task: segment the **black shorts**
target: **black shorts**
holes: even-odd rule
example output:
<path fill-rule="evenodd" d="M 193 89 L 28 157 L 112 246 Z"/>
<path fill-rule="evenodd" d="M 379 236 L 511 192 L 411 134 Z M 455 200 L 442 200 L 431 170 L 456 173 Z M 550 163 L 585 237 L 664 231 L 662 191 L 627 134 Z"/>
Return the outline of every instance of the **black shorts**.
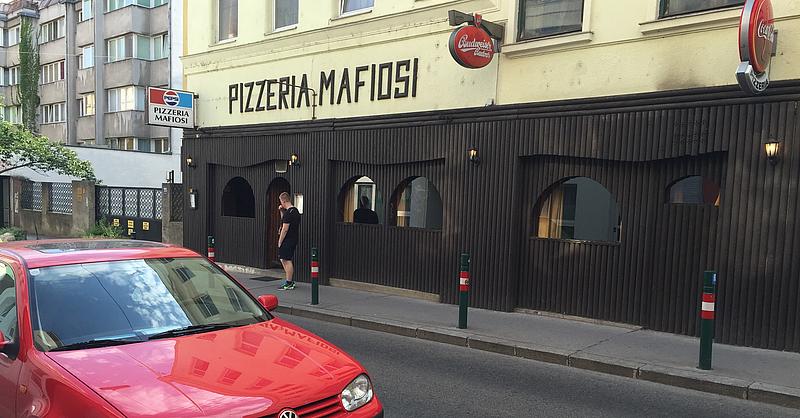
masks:
<path fill-rule="evenodd" d="M 278 249 L 278 253 L 279 259 L 284 260 L 292 260 L 297 246 L 297 242 L 283 242 L 281 246 Z"/>

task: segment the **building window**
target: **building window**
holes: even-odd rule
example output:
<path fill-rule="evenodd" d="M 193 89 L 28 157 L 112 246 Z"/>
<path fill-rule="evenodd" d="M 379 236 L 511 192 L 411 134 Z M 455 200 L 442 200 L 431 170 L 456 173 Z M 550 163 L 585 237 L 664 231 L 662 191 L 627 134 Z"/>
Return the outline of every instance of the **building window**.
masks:
<path fill-rule="evenodd" d="M 668 189 L 668 202 L 674 204 L 706 205 L 719 206 L 720 202 L 720 188 L 713 180 L 699 176 L 691 176 L 679 180 L 673 183 Z"/>
<path fill-rule="evenodd" d="M 152 37 L 135 34 L 136 44 L 135 58 L 147 60 L 156 60 L 166 58 L 169 56 L 169 37 L 166 33 Z"/>
<path fill-rule="evenodd" d="M 425 177 L 414 177 L 403 181 L 393 194 L 392 207 L 395 214 L 395 225 L 399 227 L 406 227 L 432 229 L 438 230 L 442 228 L 443 220 L 443 206 L 441 198 L 433 183 Z"/>
<path fill-rule="evenodd" d="M 109 138 L 107 142 L 108 142 L 109 146 L 112 149 L 121 150 L 136 151 L 136 138 L 127 137 L 125 138 Z"/>
<path fill-rule="evenodd" d="M 80 16 L 79 21 L 84 21 L 89 20 L 93 18 L 93 0 L 82 0 L 82 7 Z"/>
<path fill-rule="evenodd" d="M 129 49 L 130 51 L 130 46 L 126 47 L 126 40 L 131 39 L 130 36 L 123 36 L 107 40 L 107 46 L 108 62 L 114 62 L 130 58 Z"/>
<path fill-rule="evenodd" d="M 18 44 L 20 39 L 21 34 L 20 29 L 21 29 L 19 25 L 18 25 L 8 29 L 8 46 L 10 47 Z"/>
<path fill-rule="evenodd" d="M 274 30 L 278 30 L 284 28 L 288 28 L 297 25 L 298 21 L 298 0 L 274 0 Z"/>
<path fill-rule="evenodd" d="M 21 106 L 5 106 L 5 120 L 13 124 L 22 124 Z"/>
<path fill-rule="evenodd" d="M 374 0 L 341 0 L 340 15 L 346 14 L 363 10 L 371 9 L 374 4 Z"/>
<path fill-rule="evenodd" d="M 0 68 L 0 86 L 4 86 L 3 87 L 7 86 L 8 70 L 8 69 L 4 67 Z"/>
<path fill-rule="evenodd" d="M 574 32 L 582 31 L 584 0 L 522 0 L 520 8 L 520 40 L 537 38 Z"/>
<path fill-rule="evenodd" d="M 591 179 L 584 177 L 577 177 L 556 184 L 538 201 L 538 222 L 536 222 L 536 236 L 542 238 L 610 242 L 620 242 L 621 221 L 619 209 L 611 193 L 600 184 Z"/>
<path fill-rule="evenodd" d="M 222 41 L 235 38 L 238 36 L 238 0 L 218 0 L 218 40 Z"/>
<path fill-rule="evenodd" d="M 79 61 L 81 69 L 85 69 L 94 67 L 94 45 L 90 45 L 81 48 L 81 52 Z"/>
<path fill-rule="evenodd" d="M 383 197 L 377 186 L 371 178 L 359 175 L 346 182 L 339 194 L 339 212 L 338 221 L 348 223 L 375 224 L 382 224 L 384 216 L 383 205 Z"/>
<path fill-rule="evenodd" d="M 129 86 L 125 87 L 112 89 L 107 90 L 108 94 L 108 112 L 133 111 L 144 111 L 145 107 L 145 91 L 144 87 Z"/>
<path fill-rule="evenodd" d="M 46 84 L 55 82 L 60 81 L 65 79 L 65 60 L 56 62 L 44 65 L 41 68 L 41 74 L 40 78 L 41 84 Z"/>
<path fill-rule="evenodd" d="M 55 20 L 45 23 L 40 26 L 39 43 L 42 44 L 53 41 L 57 39 L 63 38 L 65 35 L 65 18 L 60 18 Z"/>
<path fill-rule="evenodd" d="M 20 81 L 20 79 L 19 66 L 15 66 L 8 69 L 8 85 L 11 86 L 18 85 Z"/>
<path fill-rule="evenodd" d="M 79 98 L 79 116 L 81 117 L 95 115 L 95 93 L 90 93 L 85 95 L 84 95 Z"/>
<path fill-rule="evenodd" d="M 739 6 L 744 4 L 745 0 L 661 0 L 660 5 L 660 17 L 666 17 L 696 12 L 709 10 L 726 7 Z"/>
<path fill-rule="evenodd" d="M 169 138 L 138 138 L 137 151 L 156 153 L 167 153 L 170 151 L 169 146 Z"/>
<path fill-rule="evenodd" d="M 253 218 L 255 217 L 255 201 L 253 192 L 249 183 L 241 177 L 235 177 L 228 182 L 223 191 L 222 198 L 222 216 Z"/>
<path fill-rule="evenodd" d="M 55 103 L 41 106 L 42 118 L 42 124 L 60 123 L 65 121 L 66 111 L 65 102 Z"/>

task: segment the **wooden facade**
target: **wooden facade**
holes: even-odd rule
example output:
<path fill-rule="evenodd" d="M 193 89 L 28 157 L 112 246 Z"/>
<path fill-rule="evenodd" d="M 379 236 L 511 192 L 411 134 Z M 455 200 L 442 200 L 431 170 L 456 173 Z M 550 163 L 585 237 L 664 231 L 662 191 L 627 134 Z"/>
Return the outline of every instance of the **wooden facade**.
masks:
<path fill-rule="evenodd" d="M 303 193 L 304 208 L 297 262 L 299 281 L 309 280 L 310 247 L 320 248 L 322 277 L 352 280 L 439 294 L 444 303 L 457 303 L 459 253 L 472 254 L 471 306 L 505 311 L 526 308 L 641 325 L 659 331 L 697 335 L 702 272 L 707 269 L 719 271 L 717 342 L 800 352 L 800 223 L 796 220 L 800 198 L 800 81 L 775 83 L 764 97 L 747 97 L 734 86 L 593 99 L 345 119 L 210 128 L 186 132 L 182 157 L 192 156 L 197 167 L 184 167 L 184 185 L 197 193 L 197 210 L 187 210 L 185 234 L 186 245 L 203 252 L 207 234 L 216 236 L 218 261 L 268 268 L 269 213 L 278 203 L 267 201 L 270 185 L 278 176 L 289 182 L 293 193 Z M 536 206 L 544 192 L 564 178 L 586 176 L 604 185 L 619 205 L 622 221 L 620 243 L 601 243 L 536 238 Z M 347 181 L 359 175 L 371 177 L 387 201 L 408 177 L 426 176 L 439 191 L 443 204 L 443 225 L 441 231 L 381 225 L 345 224 L 337 221 L 339 192 Z M 721 187 L 720 206 L 672 205 L 665 196 L 673 181 L 695 174 L 711 179 Z M 238 175 L 247 180 L 255 193 L 255 218 L 223 217 L 219 204 L 225 184 Z M 762 144 L 771 138 L 782 142 L 781 160 L 774 166 L 767 161 Z M 286 159 L 296 153 L 302 162 L 281 175 L 275 172 L 275 162 Z M 477 148 L 482 162 L 477 166 L 466 159 L 468 149 Z M 383 205 L 385 220 L 393 216 L 391 205 Z"/>

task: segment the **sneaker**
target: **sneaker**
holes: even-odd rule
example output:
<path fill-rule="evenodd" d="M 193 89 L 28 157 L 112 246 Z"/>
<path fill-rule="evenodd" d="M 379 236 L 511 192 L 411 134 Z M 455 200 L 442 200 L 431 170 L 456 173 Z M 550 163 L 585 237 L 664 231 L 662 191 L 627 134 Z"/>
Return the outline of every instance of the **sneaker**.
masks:
<path fill-rule="evenodd" d="M 289 282 L 290 281 L 285 281 L 283 285 L 279 287 L 279 290 L 291 290 L 295 288 L 295 284 L 293 281 Z"/>

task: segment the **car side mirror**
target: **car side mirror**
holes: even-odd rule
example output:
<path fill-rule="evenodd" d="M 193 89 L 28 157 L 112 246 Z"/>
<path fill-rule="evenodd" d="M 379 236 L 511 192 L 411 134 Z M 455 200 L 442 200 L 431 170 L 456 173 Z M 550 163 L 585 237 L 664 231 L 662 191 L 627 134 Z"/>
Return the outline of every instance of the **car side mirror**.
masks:
<path fill-rule="evenodd" d="M 271 312 L 277 308 L 279 303 L 278 299 L 275 295 L 268 294 L 262 295 L 257 298 L 259 302 L 266 310 Z"/>

